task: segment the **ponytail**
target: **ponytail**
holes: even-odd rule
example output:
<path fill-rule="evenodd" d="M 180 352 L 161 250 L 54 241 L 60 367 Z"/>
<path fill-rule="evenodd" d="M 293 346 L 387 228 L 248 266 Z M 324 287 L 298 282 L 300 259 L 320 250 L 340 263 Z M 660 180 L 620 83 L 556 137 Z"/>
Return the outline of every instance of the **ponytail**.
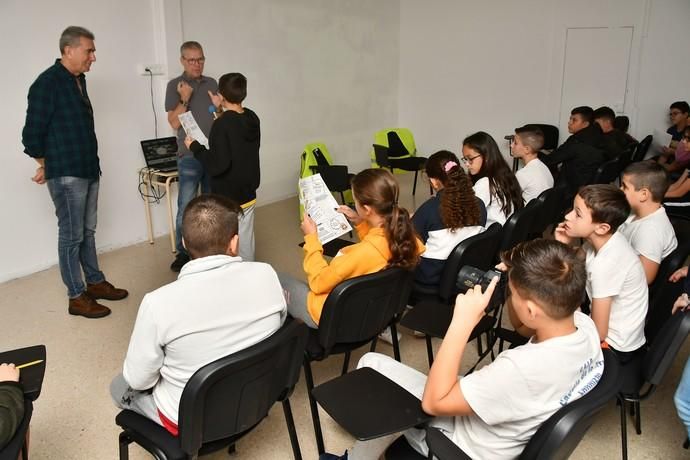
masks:
<path fill-rule="evenodd" d="M 410 270 L 415 268 L 419 261 L 416 233 L 407 209 L 400 207 L 394 202 L 391 212 L 385 216 L 384 225 L 384 229 L 391 253 L 391 259 L 389 260 L 388 267 L 398 267 Z"/>

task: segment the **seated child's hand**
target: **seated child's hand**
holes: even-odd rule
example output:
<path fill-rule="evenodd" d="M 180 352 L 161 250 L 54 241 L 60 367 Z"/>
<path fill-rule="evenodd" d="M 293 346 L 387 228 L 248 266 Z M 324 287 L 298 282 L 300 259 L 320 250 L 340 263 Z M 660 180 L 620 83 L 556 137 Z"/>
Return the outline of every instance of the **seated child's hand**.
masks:
<path fill-rule="evenodd" d="M 681 268 L 677 270 L 669 277 L 669 281 L 674 282 L 674 283 L 678 281 L 683 278 L 687 277 L 688 273 L 688 267 L 686 266 Z"/>
<path fill-rule="evenodd" d="M 489 303 L 493 293 L 499 280 L 499 276 L 495 276 L 492 280 L 484 292 L 481 291 L 481 285 L 476 285 L 464 294 L 459 294 L 456 298 L 453 321 L 462 321 L 466 323 L 472 321 L 471 325 L 475 326 L 485 314 L 485 310 Z"/>
<path fill-rule="evenodd" d="M 336 210 L 340 213 L 344 215 L 347 219 L 355 225 L 358 225 L 362 220 L 360 216 L 353 209 L 346 205 L 340 205 Z"/>
<path fill-rule="evenodd" d="M 565 222 L 561 222 L 554 230 L 554 238 L 558 241 L 568 245 L 572 242 L 572 238 L 567 235 L 565 228 Z"/>
<path fill-rule="evenodd" d="M 498 263 L 500 264 L 495 265 L 495 267 L 498 271 L 505 272 L 509 269 L 508 268 L 503 262 Z"/>
<path fill-rule="evenodd" d="M 20 371 L 16 368 L 14 364 L 10 364 L 2 363 L 0 366 L 0 382 L 9 381 L 19 382 Z"/>
<path fill-rule="evenodd" d="M 686 310 L 690 304 L 690 299 L 689 299 L 687 294 L 683 293 L 675 302 L 672 309 L 672 314 L 679 310 Z"/>
<path fill-rule="evenodd" d="M 303 220 L 301 223 L 301 228 L 303 232 L 304 235 L 312 234 L 316 234 L 317 232 L 317 227 L 315 223 L 311 217 L 307 214 L 305 213 Z"/>

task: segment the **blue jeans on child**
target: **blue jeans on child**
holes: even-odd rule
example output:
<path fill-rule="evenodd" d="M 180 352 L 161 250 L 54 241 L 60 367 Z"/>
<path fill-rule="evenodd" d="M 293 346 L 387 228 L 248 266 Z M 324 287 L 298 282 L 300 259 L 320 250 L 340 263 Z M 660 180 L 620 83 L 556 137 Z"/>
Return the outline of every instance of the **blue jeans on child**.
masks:
<path fill-rule="evenodd" d="M 176 247 L 178 254 L 186 252 L 182 245 L 182 219 L 184 211 L 188 203 L 196 196 L 199 185 L 201 183 L 201 193 L 210 193 L 210 183 L 208 175 L 205 172 L 201 163 L 192 156 L 184 156 L 177 159 L 179 181 L 178 188 L 178 192 L 176 224 Z"/>
<path fill-rule="evenodd" d="M 69 298 L 75 298 L 81 295 L 86 289 L 82 276 L 82 269 L 87 283 L 94 284 L 102 282 L 105 278 L 98 265 L 95 243 L 95 233 L 97 221 L 97 208 L 99 185 L 99 179 L 90 179 L 67 176 L 47 180 L 48 189 L 55 206 L 55 211 L 58 221 L 58 246 L 59 266 L 63 282 L 67 288 Z"/>
<path fill-rule="evenodd" d="M 690 438 L 690 359 L 687 361 L 680 381 L 674 397 L 674 401 L 676 406 L 678 415 L 685 426 L 688 434 L 688 438 Z"/>

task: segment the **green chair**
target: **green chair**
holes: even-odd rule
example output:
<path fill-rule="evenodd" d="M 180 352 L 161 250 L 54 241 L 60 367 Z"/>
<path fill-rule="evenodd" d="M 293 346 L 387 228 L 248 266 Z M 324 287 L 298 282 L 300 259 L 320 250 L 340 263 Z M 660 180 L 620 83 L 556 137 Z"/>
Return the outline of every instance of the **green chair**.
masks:
<path fill-rule="evenodd" d="M 410 130 L 406 128 L 393 128 L 379 131 L 375 134 L 374 145 L 374 149 L 371 154 L 372 162 L 373 166 L 378 167 L 389 168 L 392 172 L 401 171 L 415 171 L 413 190 L 415 196 L 418 173 L 424 170 L 427 158 L 416 156 L 417 151 L 413 136 Z"/>
<path fill-rule="evenodd" d="M 323 179 L 326 185 L 331 192 L 339 192 L 342 204 L 354 203 L 350 187 L 351 178 L 355 175 L 348 172 L 347 166 L 341 165 L 334 165 L 330 154 L 325 144 L 321 142 L 313 142 L 305 145 L 304 149 L 301 155 L 300 178 L 304 178 L 319 173 Z M 300 203 L 299 216 L 301 221 L 303 214 L 303 207 Z"/>

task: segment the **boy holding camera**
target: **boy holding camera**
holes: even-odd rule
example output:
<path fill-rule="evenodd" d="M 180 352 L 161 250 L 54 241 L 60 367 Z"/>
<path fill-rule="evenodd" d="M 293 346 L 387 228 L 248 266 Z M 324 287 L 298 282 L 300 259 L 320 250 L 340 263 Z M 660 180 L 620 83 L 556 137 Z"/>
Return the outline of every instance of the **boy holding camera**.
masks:
<path fill-rule="evenodd" d="M 428 376 L 383 355 L 368 352 L 360 361 L 358 367 L 368 366 L 383 374 L 421 399 L 422 407 L 427 413 L 437 416 L 430 424 L 440 429 L 472 458 L 516 458 L 541 424 L 561 407 L 577 399 L 592 389 L 601 377 L 603 370 L 603 357 L 596 329 L 590 318 L 576 310 L 581 301 L 586 279 L 584 263 L 570 247 L 556 241 L 539 239 L 520 244 L 514 249 L 503 254 L 503 263 L 507 266 L 508 282 L 517 315 L 524 324 L 536 331 L 528 344 L 502 352 L 494 362 L 465 377 L 458 377 L 461 362 L 469 336 L 475 326 L 483 316 L 498 281 L 496 276 L 483 293 L 478 285 L 457 297 L 453 317 Z M 364 442 L 357 442 L 350 452 L 341 457 L 325 453 L 321 459 L 377 459 L 395 438 L 396 434 Z M 404 433 L 410 445 L 423 455 L 428 453 L 423 430 L 412 428 Z"/>
<path fill-rule="evenodd" d="M 621 189 L 624 193 L 632 211 L 630 216 L 621 226 L 619 230 L 628 240 L 632 247 L 638 254 L 646 276 L 647 284 L 651 284 L 656 277 L 661 261 L 677 248 L 678 243 L 676 236 L 662 203 L 664 195 L 668 189 L 669 185 L 666 171 L 659 164 L 649 161 L 631 163 L 622 173 Z"/>
<path fill-rule="evenodd" d="M 574 200 L 574 208 L 565 217 L 565 221 L 558 225 L 555 232 L 555 239 L 569 245 L 574 237 L 586 240 L 581 249 L 585 252 L 587 275 L 586 291 L 591 301 L 591 315 L 599 334 L 600 339 L 616 352 L 621 363 L 626 364 L 645 344 L 644 327 L 648 304 L 648 292 L 646 275 L 639 258 L 623 234 L 616 231 L 630 214 L 630 207 L 623 192 L 612 185 L 590 185 L 581 188 Z"/>

